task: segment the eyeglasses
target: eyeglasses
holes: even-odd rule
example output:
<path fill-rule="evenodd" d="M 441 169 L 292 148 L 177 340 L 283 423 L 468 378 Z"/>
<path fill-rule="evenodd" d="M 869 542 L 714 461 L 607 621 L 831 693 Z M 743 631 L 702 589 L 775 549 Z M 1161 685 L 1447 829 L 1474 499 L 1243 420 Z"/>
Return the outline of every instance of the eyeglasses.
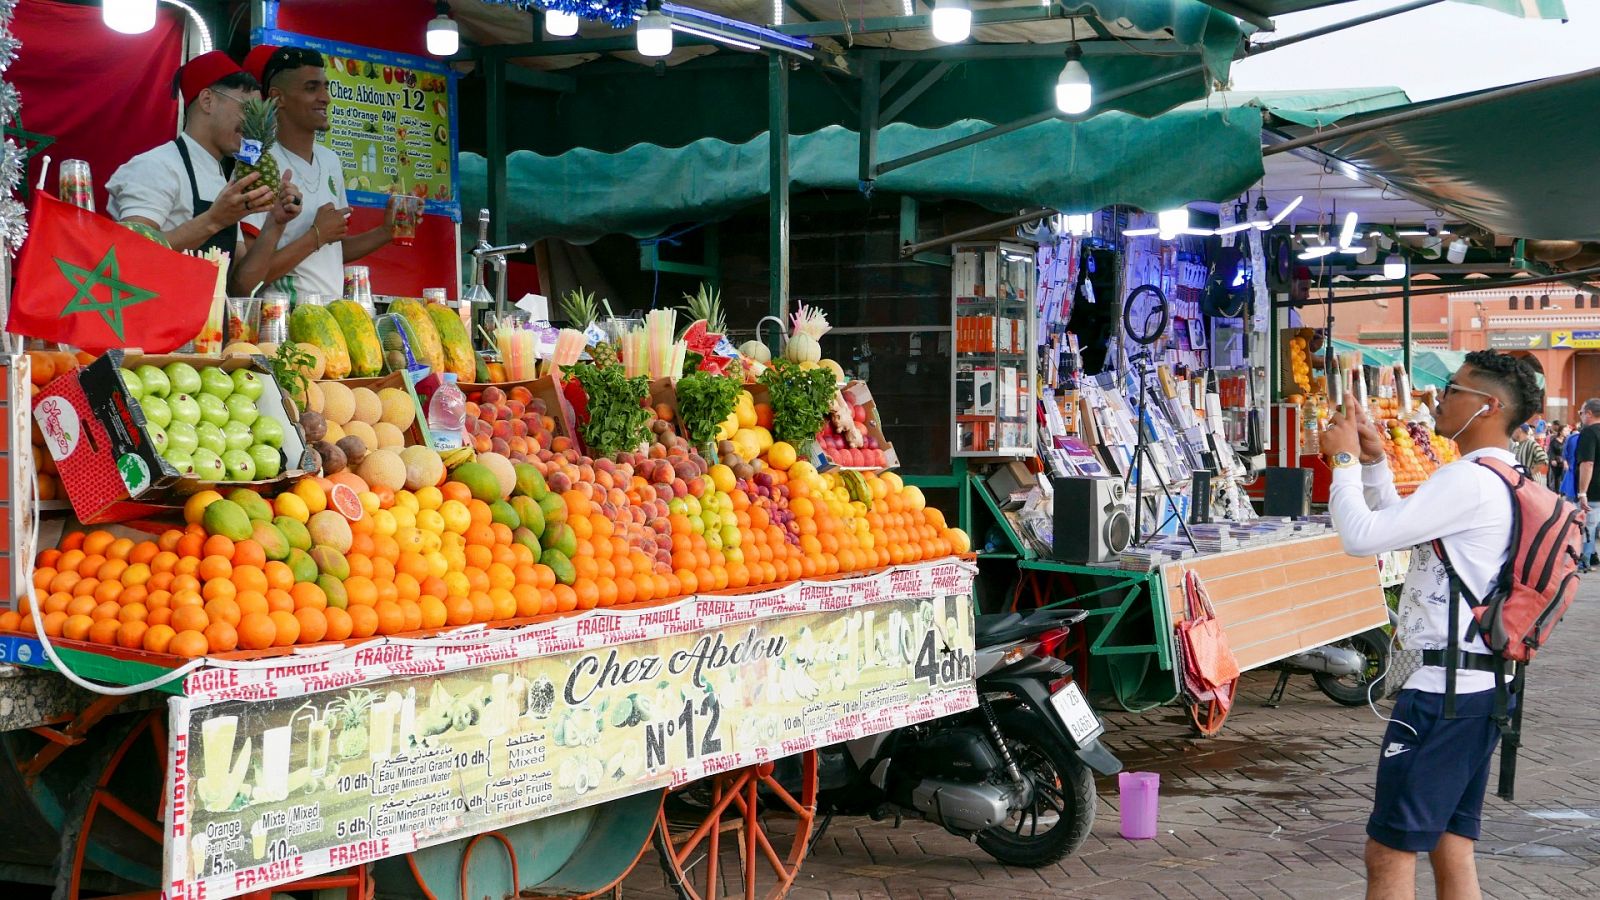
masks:
<path fill-rule="evenodd" d="M 1441 401 L 1449 396 L 1452 392 L 1468 393 L 1498 400 L 1497 396 L 1491 393 L 1463 386 L 1457 383 L 1453 379 L 1447 382 L 1440 396 Z"/>
<path fill-rule="evenodd" d="M 247 98 L 238 96 L 211 88 L 210 92 L 215 96 L 227 99 L 242 106 L 247 102 Z"/>

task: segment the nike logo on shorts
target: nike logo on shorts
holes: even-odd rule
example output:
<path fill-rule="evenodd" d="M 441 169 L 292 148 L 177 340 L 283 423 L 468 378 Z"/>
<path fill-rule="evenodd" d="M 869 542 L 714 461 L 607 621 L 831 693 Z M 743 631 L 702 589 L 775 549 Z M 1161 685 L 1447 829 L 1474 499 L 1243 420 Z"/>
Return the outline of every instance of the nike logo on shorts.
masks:
<path fill-rule="evenodd" d="M 1388 744 L 1383 753 L 1384 758 L 1391 758 L 1399 755 L 1413 748 L 1396 742 Z"/>

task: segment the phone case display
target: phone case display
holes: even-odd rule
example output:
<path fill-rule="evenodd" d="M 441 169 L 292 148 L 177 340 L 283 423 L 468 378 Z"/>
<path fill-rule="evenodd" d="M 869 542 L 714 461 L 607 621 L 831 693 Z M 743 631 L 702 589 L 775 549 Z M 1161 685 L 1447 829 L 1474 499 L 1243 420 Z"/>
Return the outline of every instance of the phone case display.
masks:
<path fill-rule="evenodd" d="M 987 242 L 955 246 L 952 276 L 953 317 L 955 349 L 952 377 L 953 422 L 953 456 L 1029 456 L 1035 453 L 1036 353 L 1034 294 L 1037 284 L 1034 250 L 1021 244 Z"/>

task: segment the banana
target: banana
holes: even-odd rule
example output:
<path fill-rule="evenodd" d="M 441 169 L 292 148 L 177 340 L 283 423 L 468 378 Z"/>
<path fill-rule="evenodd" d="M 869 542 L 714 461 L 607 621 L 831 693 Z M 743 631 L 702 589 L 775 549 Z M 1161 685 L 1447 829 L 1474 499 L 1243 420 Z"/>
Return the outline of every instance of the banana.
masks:
<path fill-rule="evenodd" d="M 462 447 L 443 455 L 443 461 L 447 470 L 453 470 L 465 463 L 474 461 L 476 453 L 469 447 Z"/>

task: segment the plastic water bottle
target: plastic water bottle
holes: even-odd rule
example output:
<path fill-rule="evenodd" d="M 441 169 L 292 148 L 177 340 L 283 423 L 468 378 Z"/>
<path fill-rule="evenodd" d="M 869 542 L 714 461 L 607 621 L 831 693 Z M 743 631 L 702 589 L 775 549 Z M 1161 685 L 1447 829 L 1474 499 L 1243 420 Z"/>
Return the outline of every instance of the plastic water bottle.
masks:
<path fill-rule="evenodd" d="M 430 399 L 427 418 L 434 449 L 444 453 L 460 448 L 464 444 L 465 406 L 465 396 L 457 384 L 456 373 L 442 373 L 442 383 L 435 391 Z"/>

